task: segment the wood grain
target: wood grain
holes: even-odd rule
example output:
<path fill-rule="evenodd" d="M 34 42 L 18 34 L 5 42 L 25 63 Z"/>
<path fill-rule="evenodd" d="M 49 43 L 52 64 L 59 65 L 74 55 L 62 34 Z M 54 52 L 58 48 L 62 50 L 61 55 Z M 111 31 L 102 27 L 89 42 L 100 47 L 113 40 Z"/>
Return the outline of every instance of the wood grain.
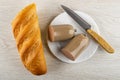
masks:
<path fill-rule="evenodd" d="M 0 63 L 0 80 L 97 80 L 120 80 L 120 29 L 120 0 L 0 0 Z M 106 53 L 104 50 L 99 47 L 94 56 L 88 60 L 84 62 L 77 64 L 67 64 L 60 61 L 53 56 L 50 52 L 47 46 L 45 39 L 45 33 L 46 29 L 53 18 L 63 11 L 60 7 L 60 4 L 63 4 L 71 8 L 71 9 L 78 10 L 85 12 L 91 16 L 93 17 L 99 27 L 101 35 L 115 48 L 115 53 L 111 55 Z M 20 60 L 18 52 L 15 45 L 15 41 L 13 37 L 11 26 L 11 22 L 17 13 L 24 7 L 30 3 L 34 1 L 37 5 L 38 14 L 39 18 L 39 22 L 41 27 L 43 40 L 44 46 L 45 55 L 47 62 L 48 69 L 48 73 L 46 75 L 40 76 L 35 76 L 28 72 L 24 67 L 21 61 Z"/>
<path fill-rule="evenodd" d="M 94 31 L 92 29 L 88 29 L 87 31 L 93 38 L 94 39 L 101 45 L 102 48 L 103 46 L 103 50 L 104 49 L 109 53 L 114 53 L 114 50 L 110 44 L 106 41 L 99 35 Z"/>

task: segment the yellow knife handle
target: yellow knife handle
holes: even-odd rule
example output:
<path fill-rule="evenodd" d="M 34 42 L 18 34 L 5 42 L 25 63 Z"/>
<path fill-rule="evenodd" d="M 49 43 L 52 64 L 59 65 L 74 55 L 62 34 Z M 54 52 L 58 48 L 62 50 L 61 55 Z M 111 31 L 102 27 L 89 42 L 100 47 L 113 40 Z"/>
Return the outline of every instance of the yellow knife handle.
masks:
<path fill-rule="evenodd" d="M 88 29 L 87 32 L 100 44 L 106 51 L 110 53 L 114 53 L 114 49 L 104 40 L 101 36 L 94 31 L 90 29 Z"/>

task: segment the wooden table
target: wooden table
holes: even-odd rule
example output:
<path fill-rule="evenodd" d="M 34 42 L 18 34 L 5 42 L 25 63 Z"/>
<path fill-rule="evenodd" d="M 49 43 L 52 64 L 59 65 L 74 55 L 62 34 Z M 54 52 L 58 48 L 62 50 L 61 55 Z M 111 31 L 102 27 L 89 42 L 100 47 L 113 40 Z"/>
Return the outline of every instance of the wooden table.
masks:
<path fill-rule="evenodd" d="M 0 0 L 0 80 L 120 80 L 120 0 Z M 83 11 L 93 17 L 99 27 L 101 35 L 116 49 L 115 54 L 109 54 L 104 51 L 101 47 L 99 47 L 94 56 L 88 60 L 77 64 L 70 64 L 64 63 L 55 58 L 50 52 L 47 46 L 47 44 L 45 40 L 45 36 L 46 36 L 45 32 L 49 24 L 53 18 L 63 11 L 59 5 L 63 4 L 75 10 Z M 26 70 L 21 61 L 16 48 L 15 41 L 13 37 L 11 26 L 10 24 L 12 20 L 18 12 L 19 11 L 25 6 L 34 1 L 37 5 L 37 8 L 38 12 L 40 27 L 41 27 L 43 40 L 45 55 L 46 58 L 48 71 L 47 74 L 41 76 L 37 76 L 33 75 L 29 72 Z"/>

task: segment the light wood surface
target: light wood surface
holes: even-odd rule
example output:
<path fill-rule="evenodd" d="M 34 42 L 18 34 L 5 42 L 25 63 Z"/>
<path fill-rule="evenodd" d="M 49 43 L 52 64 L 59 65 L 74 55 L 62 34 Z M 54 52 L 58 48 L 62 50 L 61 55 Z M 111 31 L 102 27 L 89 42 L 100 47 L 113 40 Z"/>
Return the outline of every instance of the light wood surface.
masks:
<path fill-rule="evenodd" d="M 0 80 L 120 80 L 120 0 L 0 0 Z M 101 35 L 115 48 L 115 53 L 111 55 L 111 54 L 106 53 L 101 47 L 99 47 L 94 56 L 88 60 L 81 63 L 75 64 L 67 64 L 60 61 L 53 56 L 50 52 L 48 48 L 45 40 L 46 36 L 45 32 L 49 24 L 53 18 L 63 11 L 60 7 L 60 4 L 63 4 L 71 8 L 71 9 L 78 10 L 85 12 L 91 16 L 92 16 L 94 20 L 95 20 L 99 27 Z M 21 61 L 15 44 L 15 41 L 13 37 L 11 25 L 10 25 L 12 20 L 17 13 L 25 6 L 34 1 L 37 5 L 38 14 L 39 18 L 39 22 L 41 27 L 43 40 L 45 55 L 46 58 L 48 71 L 46 75 L 39 76 L 35 76 L 26 70 Z"/>

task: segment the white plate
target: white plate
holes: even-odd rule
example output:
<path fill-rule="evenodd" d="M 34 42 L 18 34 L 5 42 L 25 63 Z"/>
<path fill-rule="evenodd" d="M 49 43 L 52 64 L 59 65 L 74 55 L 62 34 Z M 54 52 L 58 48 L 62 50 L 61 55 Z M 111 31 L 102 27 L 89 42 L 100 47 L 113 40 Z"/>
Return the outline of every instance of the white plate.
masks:
<path fill-rule="evenodd" d="M 67 42 L 68 44 L 69 40 L 62 42 L 51 42 L 48 38 L 47 40 L 48 46 L 53 55 L 55 56 L 60 60 L 64 62 L 71 63 L 78 63 L 84 61 L 88 59 L 94 54 L 98 47 L 98 45 L 88 34 L 88 36 L 90 39 L 89 45 L 88 46 L 85 50 L 81 52 L 80 56 L 74 61 L 71 60 L 64 56 L 62 52 L 61 53 L 61 48 L 63 48 L 66 44 Z M 55 18 L 51 23 L 50 25 L 66 24 L 70 24 L 77 30 L 76 34 L 84 33 L 87 34 L 73 19 L 65 12 L 63 13 L 62 13 Z M 97 25 L 93 19 L 91 18 L 93 17 L 91 17 L 85 13 L 78 11 L 74 11 L 86 21 L 90 24 L 91 24 L 91 28 L 97 32 L 99 35 L 99 30 Z"/>

